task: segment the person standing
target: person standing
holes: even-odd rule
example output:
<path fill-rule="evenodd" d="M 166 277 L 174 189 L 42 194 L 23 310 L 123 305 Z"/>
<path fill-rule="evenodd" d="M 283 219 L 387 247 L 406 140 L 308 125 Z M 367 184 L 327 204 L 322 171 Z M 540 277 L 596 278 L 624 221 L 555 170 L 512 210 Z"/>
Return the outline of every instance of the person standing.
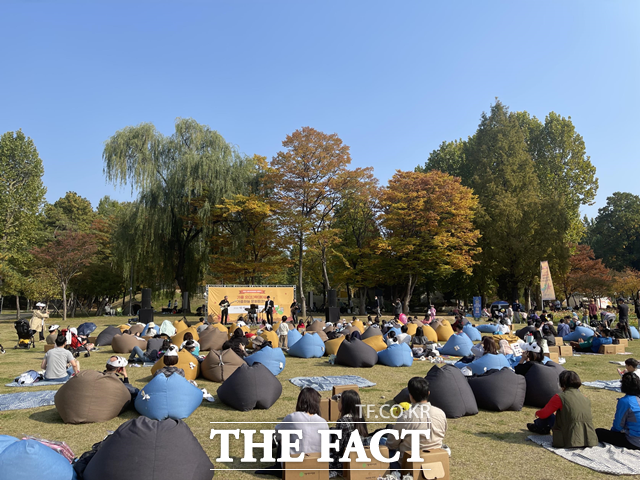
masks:
<path fill-rule="evenodd" d="M 274 304 L 273 300 L 271 300 L 270 296 L 267 296 L 265 303 L 264 309 L 266 314 L 267 320 L 267 322 L 273 325 L 273 316 Z"/>
<path fill-rule="evenodd" d="M 377 296 L 374 297 L 375 301 L 375 306 L 377 318 L 381 316 L 381 310 L 382 304 L 381 299 L 377 298 L 379 297 Z"/>
<path fill-rule="evenodd" d="M 588 311 L 590 323 L 592 321 L 598 322 L 598 309 L 597 305 L 593 299 L 590 299 L 588 307 Z"/>
<path fill-rule="evenodd" d="M 225 325 L 229 324 L 228 323 L 228 309 L 230 305 L 230 303 L 226 294 L 219 304 L 221 308 L 221 322 Z"/>
<path fill-rule="evenodd" d="M 394 320 L 398 320 L 400 315 L 402 312 L 402 303 L 399 298 L 397 298 L 393 305 L 394 305 Z"/>
<path fill-rule="evenodd" d="M 519 299 L 516 299 L 514 303 L 512 304 L 513 316 L 513 322 L 516 323 L 521 323 L 521 315 L 522 307 L 519 301 Z"/>
<path fill-rule="evenodd" d="M 297 301 L 294 299 L 292 305 L 291 303 L 290 310 L 291 314 L 294 323 L 297 323 L 298 319 L 298 315 L 299 309 Z"/>
<path fill-rule="evenodd" d="M 44 333 L 46 327 L 45 320 L 49 318 L 49 314 L 46 310 L 46 304 L 38 302 L 40 303 L 36 303 L 35 307 L 32 313 L 32 317 L 29 323 L 30 329 L 34 330 L 39 333 L 39 340 L 41 341 L 45 340 Z"/>
<path fill-rule="evenodd" d="M 618 321 L 621 326 L 623 331 L 627 337 L 628 341 L 632 341 L 632 337 L 629 328 L 628 307 L 622 298 L 618 298 L 617 302 L 618 306 L 618 317 L 619 315 Z"/>

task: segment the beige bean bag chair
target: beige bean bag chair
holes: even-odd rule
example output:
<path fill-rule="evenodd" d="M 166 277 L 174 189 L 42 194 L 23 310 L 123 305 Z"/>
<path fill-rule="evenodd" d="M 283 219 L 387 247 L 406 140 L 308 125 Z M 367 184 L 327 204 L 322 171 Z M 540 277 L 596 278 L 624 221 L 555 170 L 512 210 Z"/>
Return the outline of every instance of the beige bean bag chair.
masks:
<path fill-rule="evenodd" d="M 382 335 L 376 335 L 367 338 L 362 341 L 373 348 L 377 352 L 383 351 L 388 347 Z"/>
<path fill-rule="evenodd" d="M 437 335 L 437 341 L 442 341 L 446 342 L 450 336 L 454 334 L 453 330 L 450 323 L 446 320 L 442 320 L 441 324 L 437 327 L 435 331 Z M 425 336 L 429 337 L 428 336 L 425 331 Z"/>
<path fill-rule="evenodd" d="M 315 320 L 306 330 L 309 332 L 317 332 L 315 333 L 322 331 L 326 327 L 326 323 L 323 321 Z"/>
<path fill-rule="evenodd" d="M 134 335 L 126 334 L 122 334 L 118 335 L 115 335 L 112 340 L 111 345 L 114 353 L 131 353 L 134 346 L 140 347 L 143 351 L 146 350 L 147 345 L 147 341 L 139 337 L 135 337 Z"/>
<path fill-rule="evenodd" d="M 215 328 L 226 334 L 228 334 L 228 328 L 220 323 L 214 323 L 208 328 Z"/>
<path fill-rule="evenodd" d="M 345 336 L 341 336 L 334 339 L 329 340 L 325 341 L 325 355 L 336 355 L 338 351 L 340 346 L 345 339 Z"/>
<path fill-rule="evenodd" d="M 437 342 L 438 340 L 438 336 L 436 332 L 432 327 L 428 325 L 424 325 L 423 328 L 423 333 L 425 337 L 427 337 L 428 340 L 432 342 Z"/>
<path fill-rule="evenodd" d="M 193 326 L 186 329 L 182 330 L 178 332 L 171 338 L 171 342 L 175 345 L 180 346 L 184 340 L 184 335 L 188 332 L 192 333 L 193 337 L 195 341 L 199 342 L 199 335 L 197 331 L 197 327 Z"/>
<path fill-rule="evenodd" d="M 55 395 L 54 400 L 57 411 L 64 422 L 72 424 L 105 422 L 114 418 L 131 402 L 131 394 L 121 381 L 114 375 L 100 373 L 94 370 L 83 370 L 62 385 Z"/>
<path fill-rule="evenodd" d="M 326 342 L 328 339 L 327 335 L 324 331 L 321 331 L 317 332 L 312 332 L 317 334 L 323 342 Z"/>
<path fill-rule="evenodd" d="M 143 331 L 145 326 L 144 324 L 136 324 L 132 326 L 131 326 L 129 330 L 132 335 L 138 334 L 142 334 Z"/>
<path fill-rule="evenodd" d="M 200 374 L 200 364 L 196 358 L 189 352 L 185 350 L 183 350 L 178 353 L 179 359 L 178 364 L 174 365 L 175 367 L 183 369 L 185 373 L 185 378 L 188 380 L 195 380 Z M 151 369 L 151 372 L 154 376 L 156 371 L 164 367 L 164 357 L 161 357 L 154 365 Z"/>
<path fill-rule="evenodd" d="M 205 330 L 200 333 L 198 342 L 200 343 L 200 351 L 221 350 L 223 345 L 228 339 L 226 332 L 223 332 L 217 328 L 210 326 Z"/>
<path fill-rule="evenodd" d="M 220 383 L 225 381 L 238 368 L 246 362 L 241 358 L 231 349 L 221 351 L 210 351 L 209 353 L 201 365 L 203 377 L 209 380 Z"/>

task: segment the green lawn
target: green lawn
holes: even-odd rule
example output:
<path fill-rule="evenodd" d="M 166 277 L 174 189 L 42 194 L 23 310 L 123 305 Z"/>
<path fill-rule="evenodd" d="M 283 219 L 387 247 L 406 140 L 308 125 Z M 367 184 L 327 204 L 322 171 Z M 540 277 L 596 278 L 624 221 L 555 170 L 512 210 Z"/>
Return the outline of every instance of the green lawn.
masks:
<path fill-rule="evenodd" d="M 449 421 L 446 443 L 452 448 L 451 475 L 453 479 L 509 479 L 521 476 L 538 479 L 597 479 L 603 475 L 575 465 L 525 440 L 527 435 L 526 423 L 532 421 L 535 409 L 526 406 L 521 412 L 506 412 L 500 413 L 481 411 L 478 415 Z M 425 376 L 433 364 L 417 361 L 409 368 L 395 368 L 376 366 L 371 369 L 352 369 L 329 365 L 327 358 L 306 360 L 288 357 L 285 370 L 278 377 L 283 386 L 282 396 L 270 410 L 257 410 L 243 414 L 221 404 L 204 402 L 186 422 L 212 460 L 218 456 L 219 448 L 218 443 L 209 439 L 211 422 L 246 421 L 276 422 L 294 410 L 298 391 L 288 380 L 297 376 L 334 375 L 346 374 L 359 375 L 376 383 L 375 387 L 361 390 L 362 403 L 380 405 L 391 400 L 412 376 Z M 104 424 L 63 425 L 54 406 L 40 408 L 0 413 L 0 433 L 14 436 L 33 435 L 66 442 L 78 456 L 123 422 L 137 416 L 134 410 Z M 10 382 L 18 374 L 29 369 L 39 370 L 43 354 L 43 341 L 30 351 L 13 349 L 17 339 L 12 320 L 1 320 L 0 325 L 0 343 L 6 348 L 6 354 L 0 356 L 0 385 Z M 625 360 L 625 355 L 568 357 L 565 367 L 578 372 L 583 381 L 617 378 L 616 365 L 609 364 L 609 360 Z M 595 426 L 611 428 L 618 393 L 583 387 L 584 393 L 591 399 Z M 111 347 L 104 347 L 89 358 L 80 358 L 81 368 L 103 370 L 106 360 L 112 354 Z M 141 389 L 151 378 L 148 368 L 129 368 L 130 382 Z M 117 324 L 119 319 L 111 317 L 70 318 L 68 323 L 76 326 L 85 321 L 97 322 L 99 333 L 106 325 Z M 218 478 L 244 479 L 261 477 L 245 472 L 227 472 L 220 478 L 220 472 L 225 466 L 217 463 Z M 255 465 L 240 464 L 238 459 L 243 455 L 243 446 L 238 442 L 232 445 L 232 457 L 236 458 L 235 468 L 251 468 Z M 198 378 L 198 385 L 215 395 L 217 384 Z M 627 350 L 640 357 L 640 342 L 632 342 Z M 0 393 L 13 393 L 20 390 L 0 386 Z"/>

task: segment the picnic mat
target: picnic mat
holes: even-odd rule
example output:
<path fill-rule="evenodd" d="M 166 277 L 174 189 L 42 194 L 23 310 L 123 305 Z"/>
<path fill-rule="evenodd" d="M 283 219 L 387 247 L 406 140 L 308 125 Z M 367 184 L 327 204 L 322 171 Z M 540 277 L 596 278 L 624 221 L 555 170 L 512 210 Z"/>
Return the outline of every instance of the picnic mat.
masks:
<path fill-rule="evenodd" d="M 47 380 L 40 380 L 30 384 L 19 384 L 14 381 L 3 386 L 8 387 L 37 387 L 41 386 L 60 385 L 66 383 L 66 380 L 62 381 L 56 380 L 57 381 Z"/>
<path fill-rule="evenodd" d="M 620 385 L 621 384 L 620 380 L 613 380 L 607 381 L 598 380 L 590 382 L 583 382 L 582 385 L 587 386 L 594 388 L 600 389 L 604 389 L 617 392 L 621 392 Z"/>
<path fill-rule="evenodd" d="M 552 447 L 552 436 L 531 435 L 527 438 L 533 442 L 558 455 L 574 463 L 598 472 L 615 475 L 640 475 L 640 451 L 626 449 L 602 443 L 595 447 L 579 449 L 570 449 L 556 448 Z"/>
<path fill-rule="evenodd" d="M 55 390 L 46 390 L 44 391 L 33 391 L 5 394 L 0 394 L 0 411 L 19 410 L 39 407 L 44 406 L 49 406 L 54 404 L 54 397 L 57 391 Z"/>
<path fill-rule="evenodd" d="M 356 385 L 361 388 L 375 386 L 376 384 L 365 379 L 359 376 L 351 375 L 344 375 L 342 376 L 327 376 L 305 377 L 299 377 L 291 378 L 290 382 L 296 386 L 301 388 L 310 387 L 318 391 L 327 391 L 332 390 L 333 386 L 348 385 Z"/>

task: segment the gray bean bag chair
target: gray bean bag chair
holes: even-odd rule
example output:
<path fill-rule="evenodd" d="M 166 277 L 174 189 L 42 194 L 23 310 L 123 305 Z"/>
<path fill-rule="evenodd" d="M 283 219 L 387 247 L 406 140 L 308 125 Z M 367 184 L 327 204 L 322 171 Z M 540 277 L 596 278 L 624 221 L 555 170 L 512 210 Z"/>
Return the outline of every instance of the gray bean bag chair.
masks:
<path fill-rule="evenodd" d="M 133 335 L 127 334 L 122 334 L 118 335 L 115 335 L 112 340 L 111 345 L 114 353 L 131 353 L 134 346 L 138 346 L 140 348 L 145 351 L 147 347 L 147 341 L 141 337 L 137 337 Z"/>
<path fill-rule="evenodd" d="M 525 405 L 541 408 L 544 407 L 553 396 L 561 392 L 559 384 L 559 375 L 565 368 L 553 362 L 549 362 L 546 364 L 534 363 L 524 377 L 526 381 L 526 390 Z"/>
<path fill-rule="evenodd" d="M 279 398 L 282 392 L 282 386 L 280 382 L 264 365 L 257 363 L 250 366 L 245 363 L 234 372 L 217 390 L 217 397 L 222 403 L 240 411 L 249 411 L 255 408 L 262 409 L 269 409 Z"/>
<path fill-rule="evenodd" d="M 336 364 L 357 368 L 369 368 L 374 366 L 378 360 L 378 356 L 376 350 L 359 339 L 355 339 L 351 341 L 344 340 L 341 344 L 336 355 Z"/>
<path fill-rule="evenodd" d="M 375 336 L 382 335 L 381 329 L 376 327 L 369 326 L 364 332 L 361 336 L 361 339 L 364 340 L 371 337 Z"/>
<path fill-rule="evenodd" d="M 120 329 L 116 327 L 109 326 L 98 335 L 95 345 L 98 346 L 104 346 L 111 345 L 112 340 L 114 336 L 122 333 Z"/>
<path fill-rule="evenodd" d="M 164 480 L 186 479 L 193 480 L 211 480 L 214 474 L 213 469 L 215 467 L 185 422 L 176 419 L 154 420 L 141 416 L 121 425 L 100 444 L 100 448 L 88 462 L 84 471 L 84 480 L 139 480 L 143 479 Z"/>
<path fill-rule="evenodd" d="M 201 372 L 203 377 L 209 380 L 220 383 L 225 381 L 241 366 L 246 364 L 244 360 L 240 357 L 231 349 L 225 350 L 211 350 L 207 356 L 201 364 Z"/>
<path fill-rule="evenodd" d="M 204 351 L 221 350 L 223 345 L 228 339 L 228 334 L 223 332 L 217 328 L 213 327 L 209 327 L 203 331 L 199 335 L 200 351 Z"/>
<path fill-rule="evenodd" d="M 323 321 L 315 320 L 310 326 L 306 328 L 307 333 L 308 332 L 319 332 L 323 331 L 326 325 L 327 324 Z"/>
<path fill-rule="evenodd" d="M 430 389 L 430 396 L 429 400 L 431 404 L 443 410 L 448 418 L 458 418 L 463 416 L 474 415 L 478 413 L 478 406 L 473 392 L 466 378 L 459 369 L 451 365 L 445 365 L 439 369 L 437 366 L 432 367 L 425 378 L 429 381 Z M 410 402 L 408 389 L 404 388 L 394 399 L 394 403 Z"/>
<path fill-rule="evenodd" d="M 490 370 L 483 375 L 468 377 L 468 383 L 474 394 L 478 408 L 493 411 L 520 411 L 523 407 L 526 394 L 526 381 L 523 376 L 515 374 L 512 370 L 504 368 L 500 370 Z"/>
<path fill-rule="evenodd" d="M 135 324 L 131 326 L 129 330 L 132 336 L 133 335 L 139 334 L 141 335 L 144 330 L 145 324 Z"/>

